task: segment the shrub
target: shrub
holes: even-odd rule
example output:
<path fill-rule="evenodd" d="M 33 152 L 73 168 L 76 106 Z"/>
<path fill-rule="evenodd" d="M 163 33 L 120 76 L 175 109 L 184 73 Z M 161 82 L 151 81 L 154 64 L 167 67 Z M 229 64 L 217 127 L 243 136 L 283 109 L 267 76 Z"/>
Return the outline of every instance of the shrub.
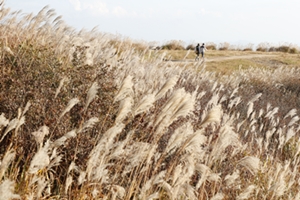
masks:
<path fill-rule="evenodd" d="M 179 41 L 173 40 L 166 43 L 167 44 L 162 45 L 161 49 L 166 50 L 183 50 L 185 49 L 182 41 Z"/>
<path fill-rule="evenodd" d="M 224 42 L 225 43 L 220 43 L 218 49 L 222 51 L 224 51 L 229 50 L 230 46 L 230 43 Z"/>
<path fill-rule="evenodd" d="M 276 49 L 276 51 L 281 52 L 288 53 L 290 48 L 291 47 L 283 45 L 281 46 L 280 46 L 274 49 Z"/>
<path fill-rule="evenodd" d="M 209 50 L 217 50 L 217 45 L 214 43 L 210 42 L 206 44 L 206 48 Z"/>
<path fill-rule="evenodd" d="M 270 45 L 267 43 L 261 43 L 257 45 L 256 50 L 257 51 L 265 52 L 269 51 Z"/>
<path fill-rule="evenodd" d="M 195 50 L 196 46 L 193 44 L 189 44 L 186 48 L 186 50 Z"/>
<path fill-rule="evenodd" d="M 292 47 L 289 49 L 289 53 L 295 54 L 299 52 L 297 48 L 296 47 Z"/>

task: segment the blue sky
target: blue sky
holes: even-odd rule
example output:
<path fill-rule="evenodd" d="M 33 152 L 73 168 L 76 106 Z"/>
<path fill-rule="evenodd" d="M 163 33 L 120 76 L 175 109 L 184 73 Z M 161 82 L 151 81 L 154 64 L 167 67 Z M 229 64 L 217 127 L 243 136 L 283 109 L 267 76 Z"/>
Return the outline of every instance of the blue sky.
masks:
<path fill-rule="evenodd" d="M 115 34 L 119 34 L 136 40 L 155 41 L 163 43 L 172 40 L 181 40 L 187 43 L 198 42 L 228 42 L 234 44 L 242 44 L 268 42 L 274 44 L 280 44 L 289 43 L 300 45 L 300 30 L 299 26 L 300 16 L 300 0 L 232 0 L 228 1 L 220 0 L 152 0 L 148 1 L 142 0 L 25 0 L 6 0 L 5 5 L 13 10 L 21 10 L 25 13 L 36 13 L 41 10 L 44 6 L 48 5 L 56 11 L 57 15 L 62 15 L 64 21 L 71 26 L 80 29 L 84 28 L 89 30 L 97 26 L 99 31 Z"/>

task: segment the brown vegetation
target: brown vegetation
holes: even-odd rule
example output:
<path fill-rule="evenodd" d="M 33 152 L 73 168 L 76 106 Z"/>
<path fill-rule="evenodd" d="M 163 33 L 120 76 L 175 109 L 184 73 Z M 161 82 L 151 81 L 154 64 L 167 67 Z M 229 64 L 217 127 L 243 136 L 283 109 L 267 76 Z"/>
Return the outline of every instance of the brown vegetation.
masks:
<path fill-rule="evenodd" d="M 0 80 L 0 199 L 189 199 L 300 199 L 299 172 L 300 153 L 299 132 L 299 66 L 238 69 L 227 76 L 206 70 L 205 63 L 197 62 L 191 67 L 182 67 L 172 62 L 164 61 L 165 55 L 160 52 L 151 51 L 128 40 L 102 34 L 94 30 L 78 32 L 64 24 L 59 17 L 55 18 L 55 12 L 46 7 L 36 16 L 9 12 L 7 8 L 1 7 L 1 25 L 0 30 L 2 34 L 0 58 L 1 67 Z"/>

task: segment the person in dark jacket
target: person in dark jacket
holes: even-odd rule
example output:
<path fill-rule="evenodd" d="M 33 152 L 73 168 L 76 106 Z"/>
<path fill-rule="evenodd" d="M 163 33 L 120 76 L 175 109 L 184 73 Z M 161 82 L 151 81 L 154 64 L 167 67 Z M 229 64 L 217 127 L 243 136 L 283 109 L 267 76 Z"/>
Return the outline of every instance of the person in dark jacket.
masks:
<path fill-rule="evenodd" d="M 200 50 L 200 45 L 199 42 L 195 48 L 195 51 L 196 55 L 197 55 L 195 59 L 196 61 L 199 60 Z"/>

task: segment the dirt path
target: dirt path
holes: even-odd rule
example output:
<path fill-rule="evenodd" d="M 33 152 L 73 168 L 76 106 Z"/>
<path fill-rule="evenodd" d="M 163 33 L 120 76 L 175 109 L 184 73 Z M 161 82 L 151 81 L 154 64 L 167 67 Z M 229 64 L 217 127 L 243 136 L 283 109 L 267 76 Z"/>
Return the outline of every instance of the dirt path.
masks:
<path fill-rule="evenodd" d="M 232 56 L 225 56 L 210 58 L 205 58 L 205 62 L 215 62 L 228 60 L 239 59 L 247 59 L 256 58 L 269 57 L 273 57 L 276 55 L 266 55 L 258 54 L 260 55 L 251 54 L 249 55 Z M 172 60 L 170 61 L 177 62 L 195 62 L 195 60 L 193 59 L 187 59 L 185 60 Z M 202 58 L 201 57 L 199 61 L 201 61 Z"/>

